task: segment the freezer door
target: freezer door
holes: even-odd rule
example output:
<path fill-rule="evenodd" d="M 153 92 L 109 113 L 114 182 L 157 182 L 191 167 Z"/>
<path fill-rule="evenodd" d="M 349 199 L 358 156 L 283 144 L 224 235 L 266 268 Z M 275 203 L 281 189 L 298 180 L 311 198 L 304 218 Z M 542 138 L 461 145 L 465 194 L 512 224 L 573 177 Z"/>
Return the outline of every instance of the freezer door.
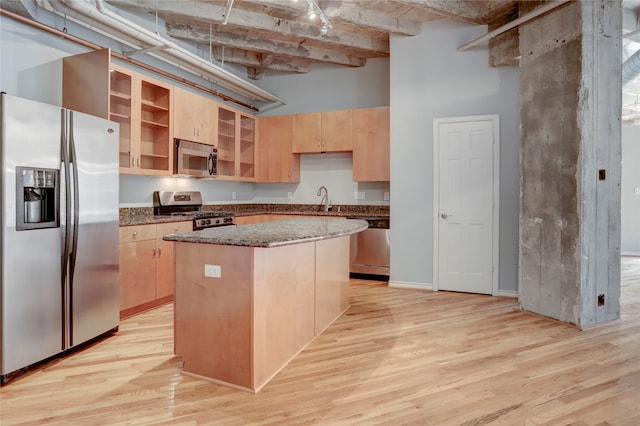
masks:
<path fill-rule="evenodd" d="M 68 122 L 74 126 L 69 132 L 70 138 L 70 151 L 72 135 L 75 148 L 75 160 L 72 166 L 77 172 L 77 181 L 72 185 L 74 198 L 79 204 L 74 208 L 76 241 L 71 254 L 73 265 L 75 256 L 75 265 L 70 281 L 69 289 L 71 312 L 69 346 L 75 346 L 114 328 L 119 325 L 119 159 L 118 155 L 119 133 L 118 123 L 76 112 L 70 112 Z"/>
<path fill-rule="evenodd" d="M 1 250 L 2 292 L 1 318 L 2 324 L 2 375 L 10 373 L 59 353 L 62 349 L 61 260 L 64 223 L 58 228 L 37 229 L 16 231 L 16 166 L 60 169 L 61 108 L 3 94 L 1 110 L 2 120 L 2 143 L 1 220 L 2 246 Z"/>

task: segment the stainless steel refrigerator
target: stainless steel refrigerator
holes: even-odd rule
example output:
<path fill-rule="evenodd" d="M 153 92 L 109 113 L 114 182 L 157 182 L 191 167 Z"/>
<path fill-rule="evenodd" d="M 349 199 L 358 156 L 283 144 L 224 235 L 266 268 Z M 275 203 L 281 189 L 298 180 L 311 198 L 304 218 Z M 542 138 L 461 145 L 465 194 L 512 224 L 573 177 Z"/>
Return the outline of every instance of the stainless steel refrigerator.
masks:
<path fill-rule="evenodd" d="M 2 384 L 31 366 L 107 333 L 117 330 L 119 322 L 119 253 L 118 248 L 119 204 L 119 125 L 111 121 L 64 109 L 60 107 L 2 94 L 0 107 L 1 119 L 1 236 L 1 359 Z"/>

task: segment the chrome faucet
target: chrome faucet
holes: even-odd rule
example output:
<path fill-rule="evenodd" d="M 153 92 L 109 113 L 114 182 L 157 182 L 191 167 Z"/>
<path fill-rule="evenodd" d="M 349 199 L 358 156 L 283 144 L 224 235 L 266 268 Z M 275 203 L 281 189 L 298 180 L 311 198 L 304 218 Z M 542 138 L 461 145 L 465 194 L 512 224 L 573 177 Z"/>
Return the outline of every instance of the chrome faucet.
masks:
<path fill-rule="evenodd" d="M 332 208 L 328 195 L 328 191 L 326 187 L 325 186 L 321 186 L 317 192 L 317 196 L 321 196 L 322 192 L 323 189 L 325 193 L 321 201 L 321 205 L 324 205 L 324 211 L 327 212 Z"/>

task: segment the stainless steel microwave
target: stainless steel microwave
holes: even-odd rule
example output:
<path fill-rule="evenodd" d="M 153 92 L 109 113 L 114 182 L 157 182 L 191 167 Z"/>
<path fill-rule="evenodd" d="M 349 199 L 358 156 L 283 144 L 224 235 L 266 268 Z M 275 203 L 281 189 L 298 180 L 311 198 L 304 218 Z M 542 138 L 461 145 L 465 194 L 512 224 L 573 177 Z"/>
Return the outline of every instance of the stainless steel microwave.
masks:
<path fill-rule="evenodd" d="M 180 139 L 175 139 L 174 166 L 174 175 L 182 177 L 215 177 L 217 174 L 217 148 L 213 146 Z"/>

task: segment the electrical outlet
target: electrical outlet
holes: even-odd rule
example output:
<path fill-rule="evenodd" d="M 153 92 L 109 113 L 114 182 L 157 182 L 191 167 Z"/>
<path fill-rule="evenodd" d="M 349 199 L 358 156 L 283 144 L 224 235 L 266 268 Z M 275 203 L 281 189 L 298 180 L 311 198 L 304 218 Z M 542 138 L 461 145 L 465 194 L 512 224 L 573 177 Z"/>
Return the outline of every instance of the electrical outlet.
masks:
<path fill-rule="evenodd" d="M 215 265 L 205 264 L 204 267 L 204 275 L 207 277 L 217 278 L 221 278 L 221 266 L 219 265 Z"/>
<path fill-rule="evenodd" d="M 640 195 L 640 187 L 635 187 L 634 190 L 634 194 L 636 195 Z"/>
<path fill-rule="evenodd" d="M 389 201 L 390 199 L 390 193 L 388 192 L 384 192 L 383 197 L 384 201 Z"/>

